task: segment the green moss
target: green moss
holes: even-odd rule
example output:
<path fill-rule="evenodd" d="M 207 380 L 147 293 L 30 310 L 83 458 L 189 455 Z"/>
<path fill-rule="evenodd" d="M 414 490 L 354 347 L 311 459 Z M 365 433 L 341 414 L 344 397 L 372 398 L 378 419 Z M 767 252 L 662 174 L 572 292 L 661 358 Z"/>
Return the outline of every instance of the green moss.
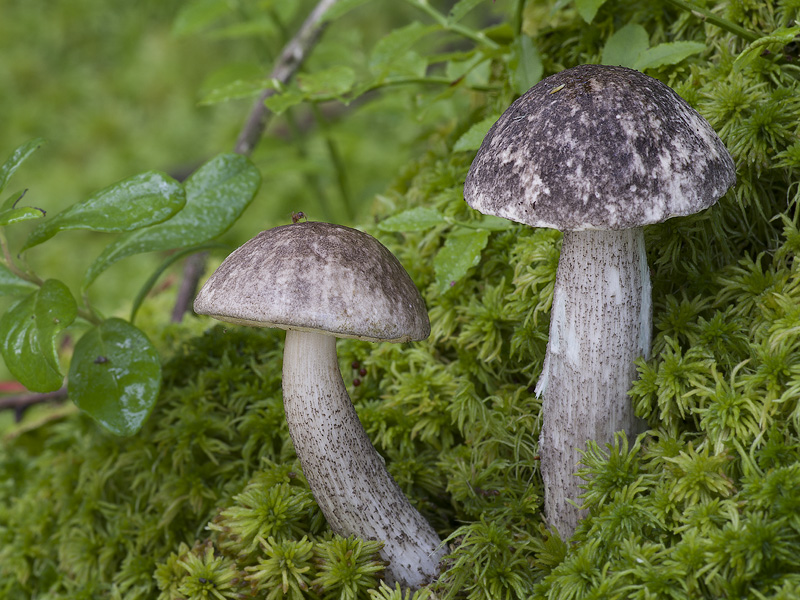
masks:
<path fill-rule="evenodd" d="M 682 40 L 703 41 L 706 53 L 653 72 L 689 99 L 714 125 L 738 164 L 738 185 L 710 211 L 646 229 L 654 292 L 655 332 L 652 358 L 641 362 L 630 400 L 651 429 L 634 440 L 619 439 L 606 449 L 588 443 L 583 460 L 588 515 L 568 544 L 544 527 L 538 462 L 539 400 L 532 394 L 544 357 L 560 234 L 518 226 L 491 233 L 479 263 L 444 293 L 435 285 L 434 258 L 455 226 L 446 223 L 421 232 L 385 234 L 372 223 L 366 227 L 398 256 L 422 291 L 430 311 L 432 336 L 412 345 L 375 345 L 348 339 L 339 343 L 341 369 L 363 424 L 400 485 L 452 549 L 439 582 L 413 597 L 483 598 L 793 598 L 800 592 L 800 281 L 798 212 L 800 204 L 800 93 L 797 67 L 776 50 L 739 69 L 732 61 L 747 45 L 734 35 L 660 3 L 606 1 L 591 26 L 584 23 L 570 6 L 541 21 L 551 8 L 546 2 L 526 2 L 524 28 L 532 35 L 548 72 L 599 57 L 607 37 L 630 21 L 644 25 L 655 43 Z M 328 531 L 298 466 L 283 418 L 280 383 L 282 336 L 276 332 L 217 327 L 196 338 L 170 337 L 163 395 L 141 435 L 129 440 L 110 438 L 76 413 L 5 440 L 0 461 L 0 595 L 11 599 L 36 597 L 203 598 L 410 598 L 377 582 L 382 568 L 375 543 L 337 538 Z M 468 126 L 507 106 L 512 98 L 503 60 L 496 60 L 492 71 L 505 90 L 479 100 L 482 106 L 453 129 L 431 133 L 428 153 L 407 166 L 374 207 L 377 221 L 414 206 L 431 206 L 458 222 L 478 219 L 462 200 L 461 190 L 472 154 L 450 150 Z M 751 30 L 768 33 L 798 17 L 797 1 L 720 3 L 719 14 Z"/>

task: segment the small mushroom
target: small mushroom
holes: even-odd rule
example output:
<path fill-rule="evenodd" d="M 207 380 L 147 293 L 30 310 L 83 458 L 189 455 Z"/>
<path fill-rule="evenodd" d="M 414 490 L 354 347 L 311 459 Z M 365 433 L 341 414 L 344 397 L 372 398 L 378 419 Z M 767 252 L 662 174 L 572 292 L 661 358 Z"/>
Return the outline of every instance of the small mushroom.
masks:
<path fill-rule="evenodd" d="M 544 397 L 540 451 L 547 520 L 566 538 L 573 533 L 580 515 L 573 502 L 580 494 L 578 478 L 574 476 L 580 448 L 590 439 L 604 445 L 621 429 L 629 435 L 641 430 L 627 393 L 636 376 L 635 359 L 649 355 L 652 324 L 651 289 L 642 226 L 707 209 L 736 182 L 733 159 L 708 123 L 668 86 L 637 71 L 621 67 L 582 65 L 545 78 L 512 104 L 491 128 L 472 163 L 464 185 L 467 204 L 483 213 L 534 226 L 555 228 L 564 232 L 552 304 L 549 341 L 543 369 L 535 393 Z"/>
<path fill-rule="evenodd" d="M 386 579 L 414 589 L 428 583 L 437 576 L 444 548 L 438 535 L 400 490 L 361 425 L 342 379 L 336 353 L 336 337 L 376 341 L 404 342 L 425 339 L 431 331 L 426 308 L 417 289 L 395 256 L 374 238 L 354 229 L 327 223 L 304 221 L 264 231 L 228 256 L 201 289 L 194 303 L 195 311 L 223 321 L 259 327 L 273 327 L 286 329 L 283 370 L 284 405 L 291 437 L 312 492 L 334 533 L 383 542 L 382 558 L 387 562 Z"/>

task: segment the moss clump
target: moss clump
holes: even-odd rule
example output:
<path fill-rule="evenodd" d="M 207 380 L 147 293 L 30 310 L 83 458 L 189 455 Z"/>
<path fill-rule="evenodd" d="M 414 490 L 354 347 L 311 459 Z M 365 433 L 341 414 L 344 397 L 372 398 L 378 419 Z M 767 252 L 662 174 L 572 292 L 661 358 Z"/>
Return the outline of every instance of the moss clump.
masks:
<path fill-rule="evenodd" d="M 666 3 L 606 1 L 590 27 L 568 6 L 555 12 L 548 2 L 526 2 L 523 25 L 543 57 L 546 74 L 582 62 L 599 62 L 606 39 L 629 23 L 640 24 L 650 35 L 650 43 L 693 41 L 704 44 L 704 53 L 651 71 L 695 105 L 711 122 L 735 157 L 738 186 L 707 213 L 647 228 L 656 322 L 653 358 L 639 364 L 640 379 L 631 390 L 632 402 L 651 430 L 603 449 L 588 443 L 582 467 L 589 513 L 568 545 L 546 529 L 541 520 L 542 492 L 537 460 L 540 402 L 532 393 L 545 353 L 549 309 L 560 244 L 559 233 L 517 226 L 488 232 L 478 261 L 444 290 L 436 281 L 437 256 L 458 230 L 480 222 L 460 195 L 472 153 L 452 151 L 455 143 L 472 124 L 506 107 L 513 97 L 507 63 L 496 59 L 492 73 L 502 89 L 454 128 L 431 136 L 429 153 L 408 166 L 374 211 L 378 222 L 417 205 L 434 208 L 451 220 L 418 232 L 390 233 L 368 226 L 400 259 L 425 295 L 433 330 L 426 342 L 404 346 L 342 341 L 338 347 L 342 370 L 364 426 L 402 488 L 452 548 L 438 583 L 414 596 L 457 598 L 791 598 L 800 593 L 800 266 L 800 184 L 800 88 L 794 50 L 773 44 L 744 64 L 734 62 L 749 42 Z M 281 334 L 219 327 L 174 348 L 165 368 L 164 393 L 142 434 L 126 441 L 108 437 L 76 414 L 5 441 L 0 463 L 0 591 L 7 598 L 240 598 L 408 598 L 412 595 L 377 584 L 381 568 L 374 544 L 331 536 L 298 469 L 284 423 L 280 388 Z M 786 0 L 775 3 L 729 2 L 708 7 L 732 23 L 766 35 L 800 17 L 800 4 Z"/>

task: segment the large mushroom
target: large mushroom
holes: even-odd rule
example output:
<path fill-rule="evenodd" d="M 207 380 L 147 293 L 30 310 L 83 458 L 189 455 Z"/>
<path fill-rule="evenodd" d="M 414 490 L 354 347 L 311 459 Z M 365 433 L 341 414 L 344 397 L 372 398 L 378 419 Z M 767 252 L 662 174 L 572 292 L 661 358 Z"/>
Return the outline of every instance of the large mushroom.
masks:
<path fill-rule="evenodd" d="M 286 329 L 283 371 L 284 404 L 291 437 L 312 492 L 334 533 L 383 541 L 382 558 L 387 562 L 386 579 L 414 589 L 430 582 L 437 575 L 444 548 L 436 532 L 401 492 L 361 425 L 339 371 L 336 350 L 336 337 L 376 341 L 405 342 L 427 338 L 430 326 L 424 302 L 412 281 L 394 255 L 373 237 L 351 228 L 320 222 L 301 222 L 264 231 L 228 256 L 201 289 L 194 303 L 195 312 L 228 322 L 260 327 L 273 327 Z"/>
<path fill-rule="evenodd" d="M 609 443 L 618 430 L 634 435 L 640 428 L 627 393 L 636 376 L 635 359 L 649 355 L 652 324 L 651 289 L 642 226 L 707 209 L 736 182 L 733 159 L 708 123 L 668 86 L 637 71 L 621 67 L 581 65 L 545 78 L 512 104 L 488 132 L 467 175 L 464 192 L 467 203 L 478 211 L 536 227 L 556 228 L 564 233 L 552 304 L 549 343 L 535 394 L 543 396 L 543 416 L 540 447 L 546 518 L 565 537 L 571 536 L 578 522 L 579 481 L 574 473 L 586 440 Z"/>

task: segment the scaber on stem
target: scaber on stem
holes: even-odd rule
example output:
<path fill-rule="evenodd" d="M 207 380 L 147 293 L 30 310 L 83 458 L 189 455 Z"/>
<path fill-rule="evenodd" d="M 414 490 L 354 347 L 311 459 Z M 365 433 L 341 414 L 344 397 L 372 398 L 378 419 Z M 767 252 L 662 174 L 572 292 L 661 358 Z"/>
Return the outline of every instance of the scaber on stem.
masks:
<path fill-rule="evenodd" d="M 490 129 L 471 166 L 465 182 L 466 203 L 481 212 L 537 227 L 551 227 L 564 232 L 552 303 L 549 342 L 536 393 L 544 397 L 540 453 L 545 492 L 545 517 L 565 537 L 572 536 L 581 513 L 574 505 L 581 492 L 575 472 L 585 442 L 610 443 L 618 430 L 634 435 L 640 427 L 627 393 L 636 375 L 635 360 L 649 354 L 652 319 L 650 282 L 642 227 L 711 207 L 735 182 L 734 162 L 711 126 L 677 94 L 661 82 L 630 68 L 585 64 L 545 78 L 514 102 Z"/>
<path fill-rule="evenodd" d="M 404 342 L 425 339 L 431 331 L 426 308 L 416 287 L 397 259 L 375 239 L 360 231 L 332 224 L 304 221 L 264 231 L 231 254 L 203 286 L 194 304 L 195 311 L 227 322 L 262 327 L 274 327 L 286 329 L 283 372 L 284 404 L 291 437 L 312 492 L 334 532 L 383 542 L 382 557 L 386 562 L 386 579 L 414 589 L 432 581 L 439 572 L 439 563 L 445 552 L 439 536 L 399 489 L 361 425 L 339 371 L 336 350 L 336 337 L 377 341 Z"/>

